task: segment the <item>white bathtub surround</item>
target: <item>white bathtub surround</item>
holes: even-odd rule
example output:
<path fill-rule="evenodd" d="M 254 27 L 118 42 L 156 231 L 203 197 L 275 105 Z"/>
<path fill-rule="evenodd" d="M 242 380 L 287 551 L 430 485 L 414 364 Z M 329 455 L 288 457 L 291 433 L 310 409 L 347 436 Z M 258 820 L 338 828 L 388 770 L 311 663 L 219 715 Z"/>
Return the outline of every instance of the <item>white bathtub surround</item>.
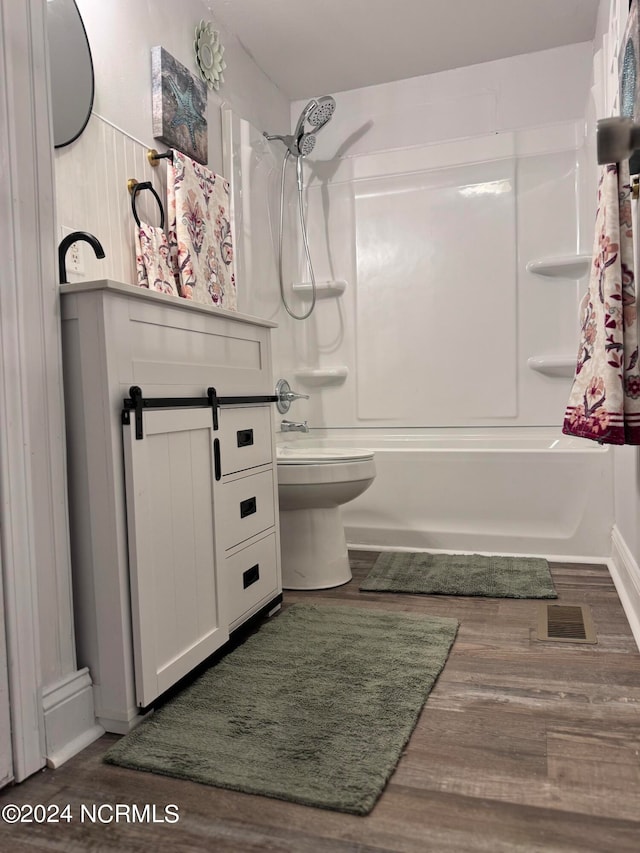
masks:
<path fill-rule="evenodd" d="M 610 554 L 610 535 L 613 519 L 611 450 L 581 439 L 563 436 L 557 428 L 504 429 L 481 430 L 369 429 L 311 430 L 308 435 L 296 437 L 296 446 L 354 447 L 367 448 L 376 454 L 376 480 L 365 493 L 341 509 L 347 540 L 352 547 L 468 552 L 605 560 Z"/>
<path fill-rule="evenodd" d="M 372 452 L 351 447 L 347 449 L 333 446 L 320 447 L 307 441 L 295 441 L 277 443 L 277 461 L 281 537 L 283 586 L 287 589 L 321 589 L 335 587 L 348 582 L 352 578 L 340 506 L 362 495 L 374 481 L 376 470 Z"/>
<path fill-rule="evenodd" d="M 240 272 L 280 325 L 274 343 L 278 375 L 298 376 L 300 371 L 346 369 L 344 382 L 314 388 L 311 400 L 301 406 L 300 417 L 317 427 L 433 427 L 538 426 L 559 423 L 566 404 L 570 376 L 541 374 L 527 365 L 528 358 L 575 355 L 579 284 L 558 282 L 527 271 L 530 260 L 579 255 L 579 175 L 583 168 L 584 104 L 588 90 L 590 44 L 349 92 L 338 93 L 336 111 L 305 164 L 309 240 L 317 281 L 347 281 L 347 287 L 338 298 L 321 298 L 308 322 L 294 324 L 266 293 L 274 271 L 276 211 L 267 195 L 277 198 L 279 168 L 258 129 L 234 114 L 228 115 L 227 172 L 233 183 Z M 293 247 L 286 260 L 287 279 L 298 284 L 305 279 L 302 249 Z M 296 226 L 293 194 L 286 212 L 291 228 Z M 294 304 L 308 302 L 308 295 L 289 291 Z"/>
<path fill-rule="evenodd" d="M 355 182 L 356 259 L 358 280 L 356 341 L 357 411 L 359 420 L 382 420 L 391 415 L 395 421 L 415 425 L 422 423 L 472 423 L 483 417 L 517 417 L 516 387 L 516 227 L 515 151 L 512 140 L 497 136 L 490 139 L 467 141 L 465 151 L 459 150 L 462 163 L 444 162 L 437 168 L 425 148 L 403 153 L 402 169 L 396 151 L 369 157 L 367 167 L 374 173 Z M 485 382 L 464 382 L 464 390 L 455 387 L 466 376 L 474 353 L 480 353 L 491 392 Z M 472 163 L 479 155 L 485 162 Z M 443 323 L 444 312 L 452 319 Z"/>
<path fill-rule="evenodd" d="M 312 163 L 307 190 L 309 237 L 320 275 L 346 279 L 350 284 L 338 299 L 321 299 L 309 323 L 293 327 L 280 315 L 277 345 L 281 375 L 296 375 L 303 370 L 347 368 L 343 384 L 319 389 L 302 413 L 316 427 L 389 427 L 541 426 L 561 422 L 574 370 L 550 376 L 531 369 L 527 359 L 539 356 L 575 358 L 578 302 L 584 285 L 576 281 L 561 282 L 526 271 L 529 261 L 578 251 L 577 196 L 578 152 L 582 139 L 578 124 L 564 124 L 345 157 L 328 163 Z M 243 175 L 243 199 L 254 194 Z M 475 368 L 482 370 L 478 382 L 469 379 Z"/>
<path fill-rule="evenodd" d="M 429 427 L 542 426 L 561 422 L 571 377 L 540 374 L 526 365 L 530 356 L 575 356 L 579 285 L 542 278 L 525 269 L 530 260 L 579 254 L 578 193 L 591 46 L 574 47 L 336 94 L 337 110 L 307 162 L 309 240 L 318 279 L 345 279 L 349 286 L 338 300 L 322 300 L 306 329 L 295 328 L 280 318 L 277 345 L 282 376 L 303 368 L 348 367 L 348 376 L 341 386 L 318 389 L 301 414 L 317 427 Z M 485 226 L 491 234 L 481 241 Z"/>

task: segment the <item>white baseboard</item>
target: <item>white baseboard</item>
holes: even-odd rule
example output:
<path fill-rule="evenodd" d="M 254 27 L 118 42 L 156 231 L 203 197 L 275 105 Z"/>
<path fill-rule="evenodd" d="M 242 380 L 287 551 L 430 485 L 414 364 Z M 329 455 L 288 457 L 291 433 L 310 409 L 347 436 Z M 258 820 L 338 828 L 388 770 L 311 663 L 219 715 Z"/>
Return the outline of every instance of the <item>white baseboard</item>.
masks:
<path fill-rule="evenodd" d="M 612 554 L 608 563 L 608 567 L 637 645 L 640 651 L 640 568 L 616 525 L 614 525 L 611 536 L 612 546 Z"/>
<path fill-rule="evenodd" d="M 43 690 L 43 703 L 47 767 L 57 768 L 104 734 L 104 728 L 95 721 L 92 683 L 88 668 L 84 668 L 70 674 L 59 681 Z"/>
<path fill-rule="evenodd" d="M 602 556 L 584 555 L 559 555 L 547 553 L 521 552 L 486 551 L 480 550 L 465 550 L 457 548 L 442 549 L 371 544 L 360 544 L 356 542 L 348 541 L 348 550 L 391 552 L 421 552 L 435 554 L 451 554 L 497 556 L 525 557 L 544 558 L 551 562 L 568 563 L 584 563 L 609 565 L 610 558 Z"/>

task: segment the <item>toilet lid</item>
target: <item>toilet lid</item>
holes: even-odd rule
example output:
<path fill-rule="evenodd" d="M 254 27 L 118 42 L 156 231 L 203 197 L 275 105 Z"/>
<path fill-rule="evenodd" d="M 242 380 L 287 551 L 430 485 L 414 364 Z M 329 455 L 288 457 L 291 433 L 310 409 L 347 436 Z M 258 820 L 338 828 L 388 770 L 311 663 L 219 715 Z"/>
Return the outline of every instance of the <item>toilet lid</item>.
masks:
<path fill-rule="evenodd" d="M 372 451 L 358 448 L 326 448 L 309 446 L 299 447 L 289 447 L 277 446 L 277 464 L 295 465 L 308 464 L 326 464 L 338 462 L 354 462 L 372 460 L 374 455 Z"/>

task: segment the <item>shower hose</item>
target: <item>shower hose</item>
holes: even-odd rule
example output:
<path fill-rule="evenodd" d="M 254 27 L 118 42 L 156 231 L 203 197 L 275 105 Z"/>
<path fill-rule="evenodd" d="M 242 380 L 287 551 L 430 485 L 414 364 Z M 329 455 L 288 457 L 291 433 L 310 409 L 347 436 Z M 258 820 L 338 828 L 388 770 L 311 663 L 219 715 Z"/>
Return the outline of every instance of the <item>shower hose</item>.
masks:
<path fill-rule="evenodd" d="M 304 213 L 302 156 L 298 155 L 296 159 L 296 167 L 299 216 L 307 265 L 309 270 L 312 289 L 312 299 L 311 304 L 307 312 L 300 315 L 295 313 L 287 302 L 284 290 L 283 267 L 283 235 L 284 213 L 284 197 L 286 166 L 291 152 L 287 151 L 284 156 L 281 170 L 280 191 L 279 240 L 278 264 L 280 291 L 282 302 L 288 314 L 296 320 L 303 320 L 308 318 L 314 310 L 316 302 L 316 282 L 310 255 L 306 225 Z"/>

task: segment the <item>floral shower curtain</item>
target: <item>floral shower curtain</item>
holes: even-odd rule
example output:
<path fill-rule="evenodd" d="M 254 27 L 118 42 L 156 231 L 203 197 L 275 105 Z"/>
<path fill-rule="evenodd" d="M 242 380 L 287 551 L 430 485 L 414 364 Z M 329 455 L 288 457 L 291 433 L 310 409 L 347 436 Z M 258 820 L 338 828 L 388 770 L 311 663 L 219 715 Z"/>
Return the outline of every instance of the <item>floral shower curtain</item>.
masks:
<path fill-rule="evenodd" d="M 595 237 L 589 287 L 581 306 L 581 333 L 575 377 L 564 419 L 563 433 L 611 444 L 640 444 L 640 375 L 638 361 L 638 333 L 633 265 L 633 241 L 631 217 L 631 190 L 627 163 L 603 165 L 599 182 Z"/>

